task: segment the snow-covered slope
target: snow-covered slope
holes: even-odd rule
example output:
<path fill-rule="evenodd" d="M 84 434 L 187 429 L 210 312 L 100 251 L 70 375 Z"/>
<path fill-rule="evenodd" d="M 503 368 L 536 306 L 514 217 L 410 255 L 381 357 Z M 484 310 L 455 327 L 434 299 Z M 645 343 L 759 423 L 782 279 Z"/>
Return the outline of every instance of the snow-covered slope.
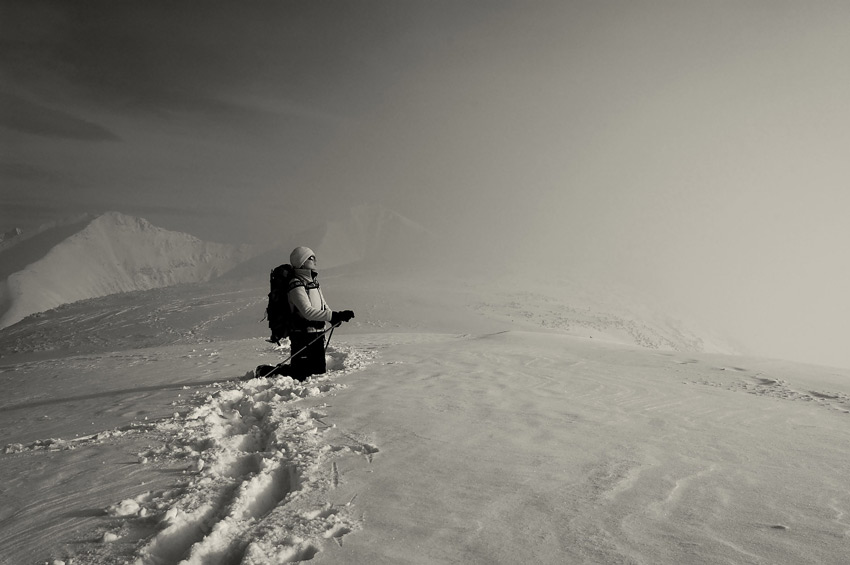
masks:
<path fill-rule="evenodd" d="M 850 376 L 847 371 L 760 359 L 647 349 L 617 337 L 618 324 L 571 300 L 547 294 L 545 288 L 388 278 L 361 271 L 322 279 L 329 302 L 356 310 L 357 318 L 335 331 L 328 353 L 330 373 L 301 385 L 288 378 L 250 379 L 256 364 L 282 361 L 289 351 L 264 342 L 264 286 L 228 278 L 76 302 L 0 331 L 0 478 L 0 563 L 267 565 L 299 561 L 319 563 L 650 563 L 659 565 L 752 563 L 843 564 L 850 528 L 846 465 L 850 457 Z"/>
<path fill-rule="evenodd" d="M 85 214 L 43 225 L 31 232 L 24 232 L 17 236 L 6 240 L 0 244 L 0 281 L 5 281 L 9 275 L 24 269 L 28 265 L 43 257 L 54 247 L 73 235 L 84 229 L 96 216 Z"/>
<path fill-rule="evenodd" d="M 117 293 L 148 289 L 183 283 L 206 281 L 229 270 L 252 255 L 253 250 L 246 246 L 236 246 L 204 242 L 192 236 L 155 227 L 145 220 L 113 212 L 97 217 L 78 232 L 52 247 L 44 256 L 30 259 L 31 263 L 7 276 L 0 306 L 4 311 L 0 320 L 0 328 L 11 325 L 29 315 L 75 301 Z"/>

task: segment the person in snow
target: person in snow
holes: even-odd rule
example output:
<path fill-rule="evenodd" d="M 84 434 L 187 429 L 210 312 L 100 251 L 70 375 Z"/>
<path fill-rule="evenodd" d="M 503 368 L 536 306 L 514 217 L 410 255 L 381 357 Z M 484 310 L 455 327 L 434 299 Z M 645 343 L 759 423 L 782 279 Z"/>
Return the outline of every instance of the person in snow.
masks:
<path fill-rule="evenodd" d="M 317 262 L 315 254 L 310 248 L 302 246 L 294 249 L 290 256 L 290 263 L 293 267 L 295 276 L 291 279 L 288 292 L 288 301 L 295 323 L 290 335 L 291 352 L 298 353 L 291 360 L 292 377 L 303 381 L 307 376 L 326 373 L 325 348 L 325 338 L 323 334 L 326 323 L 336 326 L 343 322 L 348 322 L 355 316 L 352 310 L 332 311 L 326 303 L 318 281 Z"/>

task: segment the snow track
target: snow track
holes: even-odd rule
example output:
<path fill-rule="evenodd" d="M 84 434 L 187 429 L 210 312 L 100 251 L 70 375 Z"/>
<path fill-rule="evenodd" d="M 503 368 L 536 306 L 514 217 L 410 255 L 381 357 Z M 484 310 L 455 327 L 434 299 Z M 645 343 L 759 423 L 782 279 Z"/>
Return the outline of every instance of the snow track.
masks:
<path fill-rule="evenodd" d="M 338 475 L 326 472 L 328 458 L 349 448 L 333 446 L 326 441 L 326 433 L 334 428 L 323 420 L 327 415 L 316 409 L 299 407 L 297 400 L 320 397 L 344 386 L 335 380 L 340 375 L 366 362 L 366 356 L 349 351 L 341 355 L 338 350 L 333 357 L 342 360 L 343 369 L 303 384 L 286 377 L 271 379 L 253 379 L 241 383 L 225 385 L 212 394 L 199 393 L 195 405 L 186 415 L 161 424 L 159 430 L 170 438 L 164 445 L 141 455 L 143 459 L 188 461 L 191 474 L 189 482 L 161 516 L 163 528 L 138 551 L 137 565 L 179 562 L 189 564 L 224 563 L 276 563 L 309 559 L 320 551 L 323 544 L 332 539 L 341 544 L 344 535 L 359 528 L 360 522 L 349 505 L 334 507 L 326 502 L 317 502 L 322 492 L 335 487 Z"/>
<path fill-rule="evenodd" d="M 128 563 L 139 565 L 191 564 L 261 564 L 308 560 L 320 552 L 326 543 L 342 545 L 344 536 L 361 528 L 362 518 L 358 517 L 350 500 L 334 506 L 326 495 L 341 483 L 335 458 L 347 453 L 372 459 L 379 448 L 353 439 L 351 434 L 336 429 L 322 410 L 324 398 L 345 387 L 339 378 L 370 363 L 375 353 L 339 346 L 329 349 L 329 373 L 301 384 L 288 377 L 258 379 L 249 374 L 242 379 L 208 385 L 182 395 L 173 416 L 151 424 L 136 424 L 71 440 L 41 439 L 26 445 L 6 445 L 7 454 L 73 450 L 106 442 L 119 443 L 130 437 L 151 439 L 149 447 L 138 453 L 138 463 L 152 473 L 177 474 L 177 485 L 114 502 L 103 511 L 112 521 L 94 537 L 113 546 L 124 544 L 126 551 L 110 551 L 125 554 Z M 103 550 L 93 549 L 86 562 L 101 563 Z"/>

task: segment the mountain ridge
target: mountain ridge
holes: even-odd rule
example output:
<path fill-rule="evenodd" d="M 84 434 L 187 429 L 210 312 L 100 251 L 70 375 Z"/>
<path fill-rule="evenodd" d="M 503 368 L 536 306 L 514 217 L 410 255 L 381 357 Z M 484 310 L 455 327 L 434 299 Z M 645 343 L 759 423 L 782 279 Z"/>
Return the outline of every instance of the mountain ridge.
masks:
<path fill-rule="evenodd" d="M 451 249 L 440 238 L 397 212 L 378 206 L 363 205 L 351 209 L 348 214 L 286 239 L 288 243 L 269 249 L 204 242 L 193 236 L 156 227 L 144 219 L 113 212 L 99 216 L 37 260 L 7 277 L 0 288 L 0 328 L 10 326 L 33 314 L 82 300 L 161 288 L 183 283 L 203 283 L 218 279 L 242 289 L 256 288 L 256 302 L 263 303 L 267 290 L 269 270 L 288 261 L 291 248 L 300 245 L 311 246 L 319 259 L 319 270 L 331 287 L 326 294 L 333 306 L 357 309 L 364 324 L 379 327 L 398 324 L 398 312 L 411 310 L 411 319 L 433 331 L 465 331 L 470 316 L 490 318 L 500 327 L 516 325 L 538 331 L 564 333 L 590 339 L 610 340 L 652 349 L 729 352 L 737 349 L 700 328 L 669 315 L 664 308 L 632 289 L 612 287 L 609 282 L 582 279 L 579 272 L 567 279 L 529 277 L 527 270 L 515 265 L 486 264 L 490 270 L 480 271 L 451 257 Z M 201 287 L 190 292 L 206 292 Z"/>
<path fill-rule="evenodd" d="M 319 271 L 326 274 L 342 271 L 349 272 L 379 268 L 382 272 L 397 271 L 407 271 L 418 268 L 427 269 L 435 264 L 442 243 L 439 236 L 412 220 L 393 210 L 380 205 L 364 204 L 350 208 L 345 215 L 327 220 L 313 227 L 285 237 L 285 241 L 266 250 L 235 268 L 227 274 L 227 278 L 247 278 L 266 277 L 272 268 L 289 262 L 290 253 L 296 246 L 309 246 L 317 254 Z"/>
<path fill-rule="evenodd" d="M 205 242 L 191 235 L 158 228 L 146 220 L 115 212 L 108 212 L 93 219 L 82 228 L 56 244 L 40 257 L 36 258 L 15 272 L 7 273 L 0 296 L 0 328 L 14 324 L 27 316 L 75 301 L 117 293 L 156 288 L 175 284 L 206 281 L 226 272 L 256 253 L 256 248 L 244 245 L 240 246 Z"/>
<path fill-rule="evenodd" d="M 439 238 L 428 229 L 395 211 L 379 205 L 364 204 L 351 208 L 344 217 L 330 220 L 316 228 L 297 234 L 294 239 L 298 245 L 307 245 L 317 253 L 320 268 L 327 269 L 358 263 L 370 264 L 381 263 L 388 265 L 393 262 L 411 265 L 414 261 L 423 262 L 433 256 L 440 243 Z"/>

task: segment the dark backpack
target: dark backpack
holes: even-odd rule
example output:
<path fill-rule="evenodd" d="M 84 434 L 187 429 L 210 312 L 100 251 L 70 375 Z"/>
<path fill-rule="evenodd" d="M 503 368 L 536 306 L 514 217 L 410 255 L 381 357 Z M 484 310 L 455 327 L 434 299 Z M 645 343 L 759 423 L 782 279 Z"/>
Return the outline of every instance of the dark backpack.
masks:
<path fill-rule="evenodd" d="M 291 280 L 295 275 L 293 268 L 288 264 L 283 264 L 272 270 L 270 274 L 270 292 L 268 296 L 268 305 L 266 311 L 266 315 L 271 333 L 271 337 L 268 341 L 280 345 L 280 340 L 289 337 L 294 322 L 288 299 L 288 293 Z"/>

